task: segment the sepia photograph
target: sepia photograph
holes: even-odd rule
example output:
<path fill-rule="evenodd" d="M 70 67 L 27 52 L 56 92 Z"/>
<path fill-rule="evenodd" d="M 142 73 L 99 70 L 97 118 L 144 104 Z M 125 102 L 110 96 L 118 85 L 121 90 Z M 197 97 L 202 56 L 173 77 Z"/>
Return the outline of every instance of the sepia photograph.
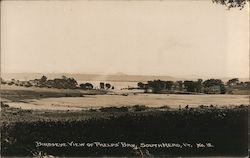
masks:
<path fill-rule="evenodd" d="M 250 152 L 248 148 L 250 143 L 248 139 L 250 126 L 248 110 L 250 96 L 249 63 L 249 0 L 102 0 L 1 0 L 0 4 L 1 14 L 1 85 L 0 89 L 1 111 L 0 127 L 1 131 L 1 152 L 0 157 L 34 157 L 38 158 L 83 157 L 243 157 L 248 157 Z"/>

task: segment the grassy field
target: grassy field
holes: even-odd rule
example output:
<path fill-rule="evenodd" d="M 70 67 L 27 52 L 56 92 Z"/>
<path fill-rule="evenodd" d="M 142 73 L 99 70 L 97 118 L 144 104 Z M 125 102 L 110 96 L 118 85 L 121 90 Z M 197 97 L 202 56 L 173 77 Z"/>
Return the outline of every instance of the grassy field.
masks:
<path fill-rule="evenodd" d="M 17 109 L 6 107 L 2 108 L 1 115 L 2 115 L 1 124 L 1 142 L 2 148 L 1 152 L 2 156 L 37 156 L 42 155 L 65 156 L 246 156 L 248 143 L 247 138 L 247 106 L 237 106 L 233 108 L 223 108 L 207 107 L 191 108 L 179 110 L 173 109 L 167 107 L 155 108 L 148 108 L 144 106 L 134 106 L 132 107 L 107 107 L 96 110 L 80 111 L 38 111 Z M 66 143 L 67 146 L 59 147 L 37 146 L 36 142 L 49 143 Z M 91 147 L 83 146 L 80 147 L 69 146 L 70 142 L 79 143 L 91 143 L 95 145 Z M 155 144 L 168 143 L 168 147 L 154 147 Z M 121 147 L 121 142 L 125 142 L 132 146 Z M 150 144 L 146 146 L 140 143 Z"/>
<path fill-rule="evenodd" d="M 3 99 L 7 99 L 12 101 L 16 101 L 16 102 L 25 100 L 26 99 L 33 99 L 48 98 L 67 97 L 81 97 L 85 95 L 89 95 L 106 94 L 107 92 L 108 91 L 100 90 L 92 90 L 68 89 L 62 89 L 48 88 L 28 87 L 24 87 L 12 85 L 13 86 L 5 85 L 1 85 L 1 98 Z"/>
<path fill-rule="evenodd" d="M 249 97 L 246 95 L 196 95 L 174 94 L 149 94 L 130 92 L 124 92 L 118 93 L 109 91 L 99 90 L 81 90 L 77 89 L 73 90 L 65 89 L 57 89 L 28 87 L 8 86 L 2 86 L 1 89 L 1 97 L 3 102 L 8 103 L 12 107 L 27 109 L 46 110 L 46 109 L 55 110 L 79 110 L 93 108 L 107 107 L 114 106 L 119 107 L 126 106 L 143 105 L 151 107 L 158 107 L 166 105 L 173 108 L 184 108 L 187 104 L 190 107 L 196 107 L 200 105 L 208 105 L 212 104 L 221 107 L 221 106 L 240 105 L 242 104 L 247 105 L 249 104 Z M 126 93 L 128 95 L 122 95 L 122 93 Z"/>

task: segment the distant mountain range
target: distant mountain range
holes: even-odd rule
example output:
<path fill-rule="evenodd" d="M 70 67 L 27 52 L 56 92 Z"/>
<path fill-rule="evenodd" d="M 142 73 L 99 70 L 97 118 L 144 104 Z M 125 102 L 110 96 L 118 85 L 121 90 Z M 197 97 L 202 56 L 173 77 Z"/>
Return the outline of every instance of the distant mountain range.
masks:
<path fill-rule="evenodd" d="M 67 73 L 19 73 L 3 73 L 5 74 L 1 74 L 1 77 L 6 80 L 16 79 L 17 80 L 29 80 L 39 78 L 43 75 L 47 76 L 49 79 L 60 78 L 64 75 L 64 76 L 71 77 L 75 78 L 78 81 L 117 81 L 136 82 L 145 82 L 151 80 L 159 80 L 157 79 L 164 80 L 169 80 L 173 81 L 182 80 L 197 80 L 197 78 L 190 78 L 192 77 L 184 78 L 168 76 L 164 76 L 144 75 L 129 75 L 122 73 L 111 74 L 106 75 L 102 74 L 87 74 Z M 226 78 L 219 78 L 225 82 L 232 78 L 224 77 Z M 239 78 L 241 82 L 242 81 L 249 81 L 249 79 L 247 78 Z M 202 79 L 206 79 L 208 78 L 204 78 Z"/>

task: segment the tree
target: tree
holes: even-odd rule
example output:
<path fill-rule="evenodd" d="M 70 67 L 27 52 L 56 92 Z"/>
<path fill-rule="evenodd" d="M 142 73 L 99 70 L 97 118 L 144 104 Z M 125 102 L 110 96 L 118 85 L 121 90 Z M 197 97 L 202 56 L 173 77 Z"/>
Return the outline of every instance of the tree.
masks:
<path fill-rule="evenodd" d="M 79 85 L 81 89 L 86 89 L 86 87 L 84 83 L 83 83 Z"/>
<path fill-rule="evenodd" d="M 236 85 L 239 84 L 239 79 L 238 78 L 235 78 L 228 80 L 227 85 L 231 87 Z"/>
<path fill-rule="evenodd" d="M 57 78 L 52 81 L 52 87 L 56 88 L 69 89 L 73 89 L 77 88 L 77 84 L 78 84 L 76 80 L 73 78 L 68 78 L 65 76 L 61 77 L 63 78 Z"/>
<path fill-rule="evenodd" d="M 140 89 L 144 89 L 145 88 L 145 84 L 141 82 L 138 82 L 137 85 Z"/>
<path fill-rule="evenodd" d="M 153 89 L 151 90 L 155 93 L 159 92 L 164 89 L 166 89 L 166 81 L 156 80 L 152 81 L 148 81 L 148 87 Z"/>
<path fill-rule="evenodd" d="M 148 88 L 152 88 L 152 91 L 155 93 L 159 92 L 163 90 L 171 90 L 174 84 L 174 82 L 172 81 L 165 81 L 159 80 L 155 80 L 153 81 L 148 81 L 148 84 L 138 83 L 138 84 L 144 88 L 146 90 Z"/>
<path fill-rule="evenodd" d="M 247 88 L 250 88 L 250 82 L 248 81 L 246 82 L 244 82 L 244 86 Z"/>
<path fill-rule="evenodd" d="M 209 79 L 203 82 L 204 87 L 215 86 L 216 85 L 220 85 L 224 83 L 219 79 Z"/>
<path fill-rule="evenodd" d="M 196 90 L 196 83 L 193 81 L 186 80 L 183 82 L 184 86 L 188 92 L 195 92 Z"/>
<path fill-rule="evenodd" d="M 93 89 L 93 85 L 90 83 L 86 83 L 84 84 L 83 82 L 81 85 L 80 83 L 80 88 L 85 90 L 89 90 Z"/>
<path fill-rule="evenodd" d="M 203 80 L 202 79 L 198 79 L 196 83 L 196 92 L 199 93 L 201 92 L 202 88 L 202 82 Z"/>
<path fill-rule="evenodd" d="M 68 88 L 69 88 L 73 89 L 77 87 L 78 83 L 77 82 L 74 78 L 67 78 L 66 80 L 68 84 Z"/>
<path fill-rule="evenodd" d="M 217 79 L 209 79 L 205 81 L 204 80 L 203 85 L 206 89 L 207 88 L 215 86 L 219 86 L 220 88 L 220 92 L 221 94 L 225 94 L 226 90 L 223 82 L 221 81 L 223 80 Z"/>
<path fill-rule="evenodd" d="M 100 82 L 100 89 L 104 89 L 105 84 L 102 82 Z"/>
<path fill-rule="evenodd" d="M 110 89 L 111 88 L 111 84 L 107 83 L 105 85 L 106 89 Z"/>
<path fill-rule="evenodd" d="M 183 87 L 182 89 L 183 85 L 183 81 L 176 81 L 176 85 L 178 86 L 178 90 L 181 91 L 182 91 Z"/>
<path fill-rule="evenodd" d="M 5 82 L 4 79 L 0 77 L 1 84 L 6 84 L 6 80 Z"/>
<path fill-rule="evenodd" d="M 174 83 L 173 81 L 167 81 L 165 82 L 166 86 L 165 85 L 166 89 L 171 90 L 172 87 Z"/>
<path fill-rule="evenodd" d="M 220 86 L 221 92 L 221 94 L 225 94 L 226 93 L 226 89 L 224 85 L 225 84 L 221 84 Z"/>
<path fill-rule="evenodd" d="M 47 81 L 47 77 L 43 75 L 40 80 L 40 83 L 45 83 Z"/>
<path fill-rule="evenodd" d="M 62 75 L 62 79 L 67 80 L 69 78 L 64 75 Z"/>
<path fill-rule="evenodd" d="M 238 8 L 243 9 L 247 2 L 249 2 L 249 0 L 212 0 L 213 3 L 217 3 L 218 4 L 224 5 L 229 9 L 234 8 Z"/>

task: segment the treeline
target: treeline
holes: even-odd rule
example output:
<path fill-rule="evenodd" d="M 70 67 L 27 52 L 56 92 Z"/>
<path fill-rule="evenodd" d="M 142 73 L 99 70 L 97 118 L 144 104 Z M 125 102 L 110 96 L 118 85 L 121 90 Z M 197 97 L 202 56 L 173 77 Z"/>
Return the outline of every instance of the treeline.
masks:
<path fill-rule="evenodd" d="M 149 81 L 146 83 L 139 82 L 137 85 L 139 89 L 144 89 L 146 93 L 147 92 L 160 93 L 195 93 L 216 94 L 223 94 L 228 93 L 234 88 L 245 89 L 249 89 L 250 87 L 250 82 L 240 82 L 238 78 L 234 78 L 227 81 L 225 85 L 222 80 L 218 79 L 208 79 L 204 81 L 202 79 L 198 79 L 197 81 L 188 80 L 182 81 L 167 81 L 157 80 Z"/>
<path fill-rule="evenodd" d="M 12 81 L 6 81 L 1 78 L 1 84 L 15 85 L 18 86 L 33 87 L 31 86 L 38 87 L 54 88 L 63 89 L 79 89 L 90 90 L 95 88 L 92 83 L 87 82 L 78 84 L 78 83 L 74 78 L 70 77 L 62 76 L 61 78 L 49 79 L 45 76 L 43 76 L 39 79 L 37 79 L 26 81 L 21 81 L 13 79 L 10 80 Z M 113 86 L 109 83 L 100 82 L 100 84 L 98 88 L 99 89 L 105 90 L 114 89 L 114 86 Z"/>

